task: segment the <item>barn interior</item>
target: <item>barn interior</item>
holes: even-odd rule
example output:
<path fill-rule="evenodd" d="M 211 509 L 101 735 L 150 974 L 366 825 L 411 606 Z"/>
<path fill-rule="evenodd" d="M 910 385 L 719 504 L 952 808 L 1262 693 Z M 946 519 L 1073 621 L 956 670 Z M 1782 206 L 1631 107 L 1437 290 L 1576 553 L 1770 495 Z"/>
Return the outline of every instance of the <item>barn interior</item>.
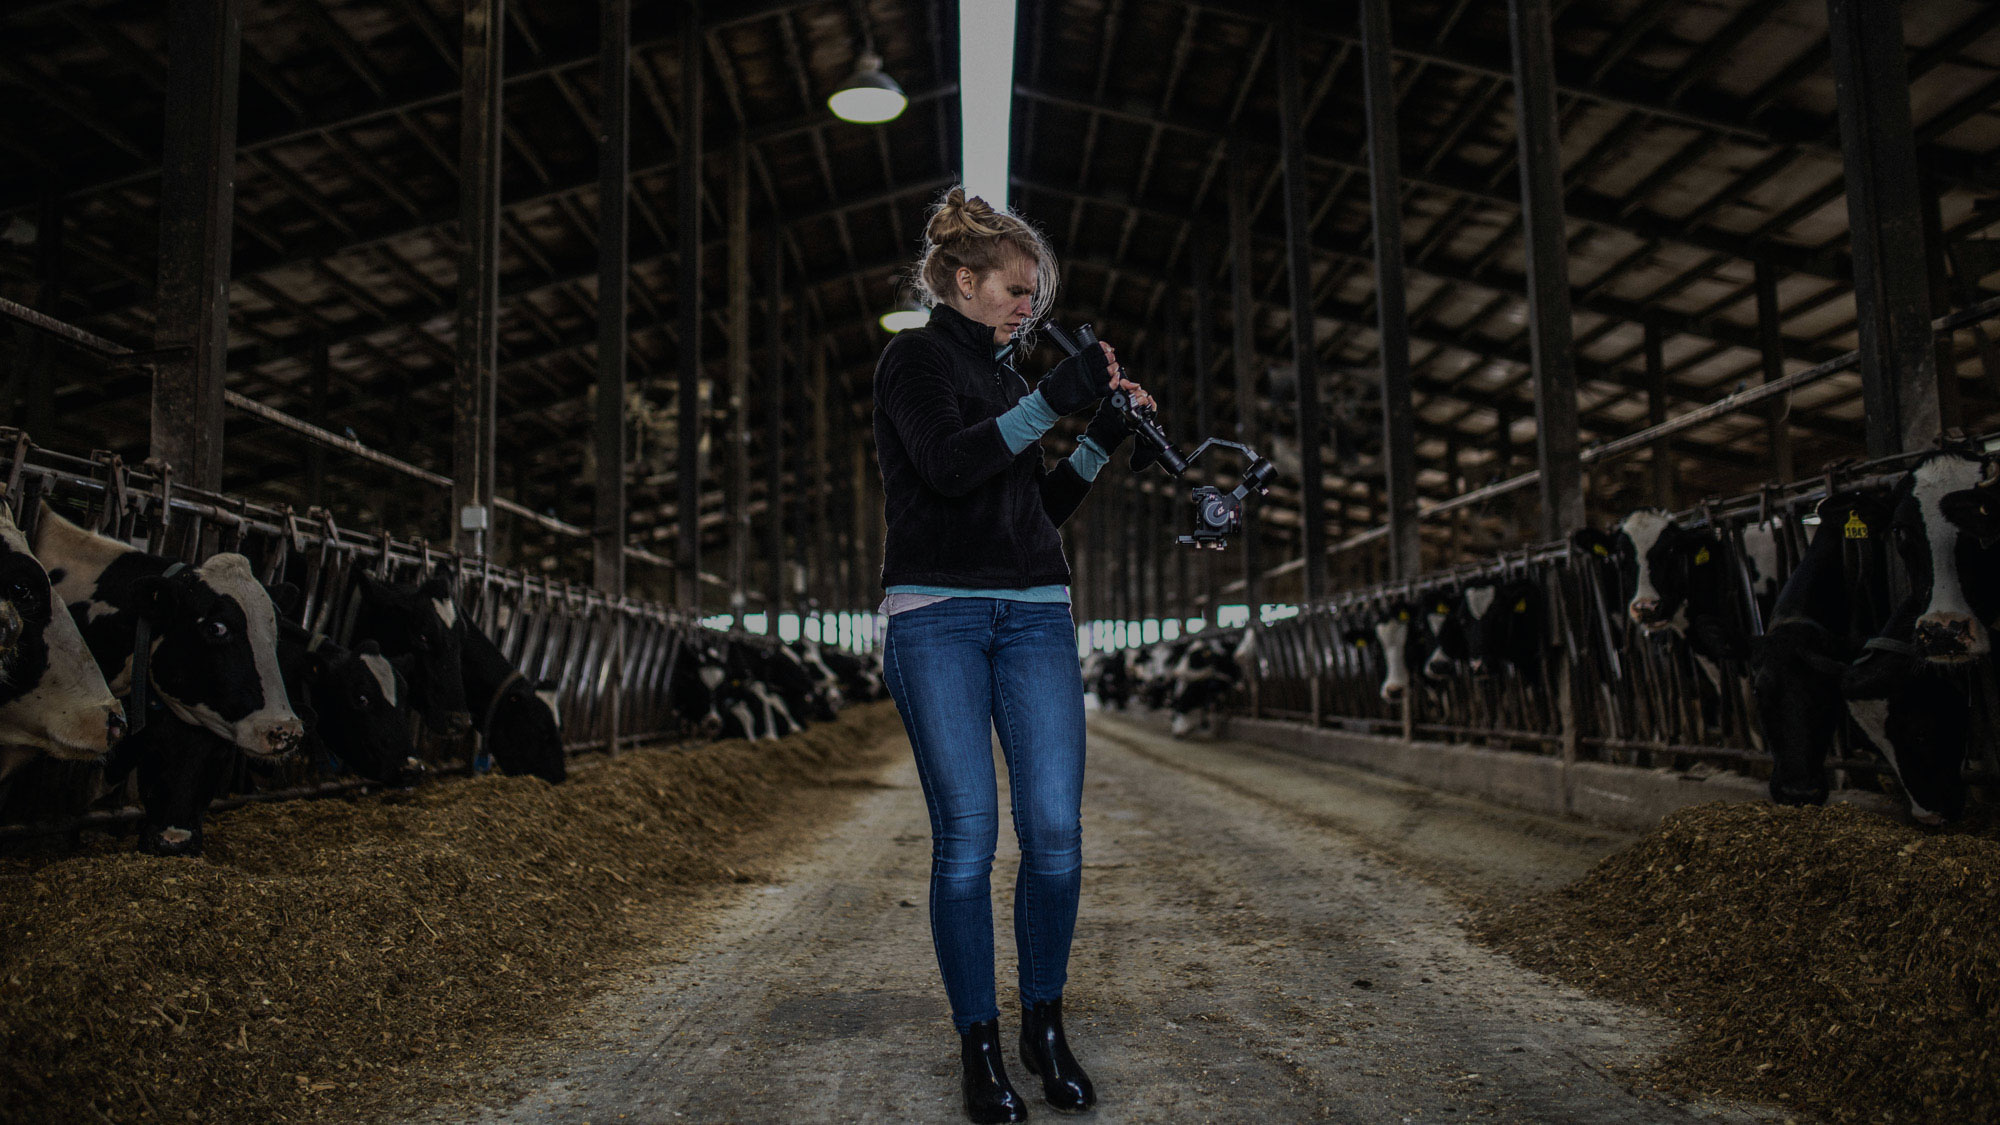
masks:
<path fill-rule="evenodd" d="M 881 559 L 869 385 L 888 313 L 907 303 L 927 206 L 960 175 L 960 45 L 956 5 L 882 0 L 636 6 L 623 42 L 604 40 L 594 14 L 555 0 L 514 0 L 490 44 L 466 40 L 456 8 L 430 0 L 255 0 L 190 9 L 151 3 L 35 0 L 10 6 L 0 67 L 0 296 L 142 355 L 108 358 L 23 322 L 0 334 L 5 419 L 51 449 L 160 457 L 162 429 L 222 451 L 212 479 L 180 466 L 179 480 L 444 545 L 454 540 L 455 451 L 491 427 L 493 557 L 584 581 L 593 577 L 591 532 L 622 518 L 631 592 L 704 612 L 869 608 Z M 1069 529 L 1081 619 L 1204 616 L 1247 596 L 1287 603 L 1552 537 L 1545 489 L 1462 497 L 1764 383 L 1832 363 L 1834 373 L 1587 465 L 1558 504 L 1572 526 L 1649 502 L 1675 508 L 1814 475 L 1829 463 L 1923 445 L 1937 435 L 1886 434 L 1904 397 L 1934 430 L 1988 430 L 2000 405 L 2000 356 L 1976 318 L 1924 349 L 1857 312 L 1857 264 L 1871 304 L 1934 321 L 1993 297 L 2000 10 L 1964 0 L 1903 3 L 1901 51 L 1867 37 L 1833 51 L 1848 5 L 1805 0 L 1599 0 L 1548 5 L 1549 58 L 1517 76 L 1507 5 L 1435 0 L 1396 5 L 1375 44 L 1355 4 L 1278 6 L 1250 0 L 1027 0 L 1014 26 L 1010 205 L 1045 229 L 1062 261 L 1058 322 L 1093 322 L 1157 394 L 1167 431 L 1185 450 L 1211 434 L 1247 441 L 1280 468 L 1240 550 L 1189 565 L 1138 527 L 1187 521 L 1181 483 L 1112 473 L 1097 517 Z M 825 101 L 871 52 L 908 97 L 908 110 L 881 125 L 841 121 Z M 622 351 L 623 516 L 600 512 L 599 390 Z M 429 481 L 328 446 L 243 406 L 209 407 L 216 386 L 432 474 Z M 1516 84 L 1554 120 L 1526 173 Z M 1402 267 L 1385 276 L 1375 251 L 1383 199 L 1396 199 Z M 160 379 L 207 390 L 194 413 L 162 416 L 153 405 Z M 173 300 L 227 321 L 194 337 L 162 318 Z M 497 138 L 473 150 L 459 127 L 469 105 L 488 106 Z M 492 354 L 459 345 L 481 284 Z M 1371 132 L 1370 65 L 1394 87 L 1394 114 Z M 1906 73 L 1907 107 L 1884 103 L 1877 53 Z M 629 208 L 612 226 L 599 183 L 620 166 Z M 198 50 L 228 51 L 233 84 L 208 82 Z M 496 395 L 489 418 L 458 387 L 472 368 Z M 468 221 L 495 231 L 492 253 L 467 259 Z M 207 166 L 162 171 L 172 151 L 209 153 Z M 607 105 L 605 66 L 630 76 L 624 99 Z M 1029 370 L 1060 357 L 1044 339 Z M 466 75 L 494 68 L 486 95 Z"/>

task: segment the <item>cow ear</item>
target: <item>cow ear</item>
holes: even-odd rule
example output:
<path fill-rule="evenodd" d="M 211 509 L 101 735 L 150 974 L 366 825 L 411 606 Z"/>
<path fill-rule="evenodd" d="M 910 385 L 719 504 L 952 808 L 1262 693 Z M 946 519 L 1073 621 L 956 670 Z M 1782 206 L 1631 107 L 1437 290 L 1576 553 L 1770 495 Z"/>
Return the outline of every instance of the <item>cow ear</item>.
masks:
<path fill-rule="evenodd" d="M 1609 558 L 1613 552 L 1611 536 L 1595 528 L 1581 528 L 1571 532 L 1571 546 L 1579 553 L 1601 558 Z"/>
<path fill-rule="evenodd" d="M 549 691 L 556 690 L 558 686 L 558 681 L 554 679 L 545 678 L 535 681 L 535 691 Z"/>
<path fill-rule="evenodd" d="M 355 651 L 363 655 L 381 655 L 381 649 L 377 640 L 371 638 L 360 641 L 357 645 Z"/>
<path fill-rule="evenodd" d="M 452 587 L 450 581 L 442 575 L 435 575 L 422 583 L 419 588 L 419 592 L 423 597 L 433 600 L 449 599 L 453 596 Z"/>
<path fill-rule="evenodd" d="M 367 573 L 363 572 L 356 575 L 356 589 L 364 599 L 374 602 L 381 602 L 387 600 L 387 588 Z"/>
<path fill-rule="evenodd" d="M 303 594 L 299 587 L 289 582 L 281 582 L 267 586 L 266 590 L 281 618 L 293 620 L 297 620 L 301 613 L 304 601 Z"/>

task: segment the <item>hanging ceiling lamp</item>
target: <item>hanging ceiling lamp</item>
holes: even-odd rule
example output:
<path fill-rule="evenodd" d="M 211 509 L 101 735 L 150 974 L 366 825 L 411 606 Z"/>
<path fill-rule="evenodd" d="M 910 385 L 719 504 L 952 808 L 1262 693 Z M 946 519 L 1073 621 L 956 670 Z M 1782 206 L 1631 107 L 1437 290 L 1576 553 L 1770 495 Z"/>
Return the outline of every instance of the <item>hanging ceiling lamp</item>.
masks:
<path fill-rule="evenodd" d="M 871 51 L 865 51 L 858 60 L 857 69 L 828 99 L 829 106 L 836 116 L 850 122 L 871 124 L 887 122 L 901 115 L 909 102 L 901 87 L 881 70 L 882 59 Z"/>
<path fill-rule="evenodd" d="M 913 301 L 906 301 L 890 312 L 880 317 L 879 322 L 884 329 L 892 334 L 926 325 L 930 317 L 930 310 Z"/>

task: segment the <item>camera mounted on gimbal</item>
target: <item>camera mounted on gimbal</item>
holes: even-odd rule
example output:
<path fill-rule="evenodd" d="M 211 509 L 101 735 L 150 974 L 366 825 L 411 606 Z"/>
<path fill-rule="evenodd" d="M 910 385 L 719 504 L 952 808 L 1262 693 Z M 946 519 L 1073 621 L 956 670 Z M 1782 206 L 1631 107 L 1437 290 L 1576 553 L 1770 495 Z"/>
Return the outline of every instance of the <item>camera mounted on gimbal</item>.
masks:
<path fill-rule="evenodd" d="M 1176 542 L 1200 548 L 1224 549 L 1228 536 L 1241 530 L 1243 500 L 1249 493 L 1266 494 L 1276 471 L 1274 465 L 1246 445 L 1214 437 L 1205 439 L 1186 458 L 1180 455 L 1159 425 L 1153 406 L 1136 404 L 1128 392 L 1120 388 L 1109 395 L 1113 405 L 1123 413 L 1136 438 L 1131 464 L 1136 473 L 1156 463 L 1177 480 L 1209 447 L 1222 446 L 1241 452 L 1250 462 L 1234 490 L 1225 491 L 1215 486 L 1194 486 L 1190 495 L 1196 509 L 1192 534 L 1177 537 Z M 1046 323 L 1051 337 L 1071 357 L 1085 349 L 1099 343 L 1090 325 L 1081 325 L 1074 340 L 1057 324 Z"/>

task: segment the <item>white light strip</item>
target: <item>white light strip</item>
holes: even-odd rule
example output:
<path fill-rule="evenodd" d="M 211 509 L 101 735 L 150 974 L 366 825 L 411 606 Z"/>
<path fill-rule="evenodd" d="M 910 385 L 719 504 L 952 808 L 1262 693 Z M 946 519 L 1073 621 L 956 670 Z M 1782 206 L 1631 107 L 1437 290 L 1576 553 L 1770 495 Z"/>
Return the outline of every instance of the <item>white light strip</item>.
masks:
<path fill-rule="evenodd" d="M 960 0 L 960 87 L 963 184 L 969 196 L 980 196 L 996 209 L 1007 210 L 1008 202 L 1016 20 L 1016 0 Z"/>

